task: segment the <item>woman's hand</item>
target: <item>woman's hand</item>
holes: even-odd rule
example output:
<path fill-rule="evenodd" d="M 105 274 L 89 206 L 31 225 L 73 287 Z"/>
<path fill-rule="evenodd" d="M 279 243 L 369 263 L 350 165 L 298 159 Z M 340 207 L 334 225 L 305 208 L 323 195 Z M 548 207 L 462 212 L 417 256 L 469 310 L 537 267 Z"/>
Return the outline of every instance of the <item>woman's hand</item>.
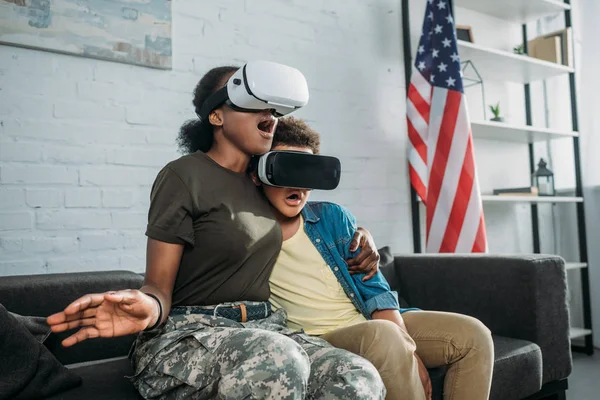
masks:
<path fill-rule="evenodd" d="M 380 256 L 377 249 L 371 233 L 366 229 L 359 227 L 356 232 L 350 246 L 350 251 L 353 252 L 360 248 L 362 250 L 355 258 L 347 260 L 348 269 L 351 274 L 364 273 L 367 275 L 363 278 L 363 281 L 369 280 L 378 272 Z"/>
<path fill-rule="evenodd" d="M 432 400 L 432 385 L 430 377 L 428 372 L 421 359 L 415 354 L 416 359 L 418 364 L 419 376 L 424 388 L 425 394 L 427 400 Z"/>
<path fill-rule="evenodd" d="M 52 332 L 61 332 L 76 328 L 81 328 L 74 334 L 63 340 L 62 345 L 68 347 L 87 339 L 101 337 L 108 338 L 122 336 L 137 333 L 154 324 L 159 319 L 159 306 L 156 300 L 138 290 L 123 290 L 118 291 L 85 295 L 72 303 L 61 312 L 51 315 L 46 319 L 51 328 Z"/>

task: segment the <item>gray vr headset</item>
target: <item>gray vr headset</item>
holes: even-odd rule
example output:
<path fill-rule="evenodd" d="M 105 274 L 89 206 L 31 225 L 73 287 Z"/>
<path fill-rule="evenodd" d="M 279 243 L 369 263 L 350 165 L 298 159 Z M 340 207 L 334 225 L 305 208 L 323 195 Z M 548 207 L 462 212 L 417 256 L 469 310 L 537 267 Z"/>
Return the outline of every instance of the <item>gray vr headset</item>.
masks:
<path fill-rule="evenodd" d="M 333 190 L 339 185 L 341 174 L 341 164 L 339 159 L 330 156 L 316 155 L 310 153 L 293 151 L 272 151 L 261 156 L 258 161 L 257 171 L 259 179 L 263 184 L 271 186 L 316 190 Z"/>

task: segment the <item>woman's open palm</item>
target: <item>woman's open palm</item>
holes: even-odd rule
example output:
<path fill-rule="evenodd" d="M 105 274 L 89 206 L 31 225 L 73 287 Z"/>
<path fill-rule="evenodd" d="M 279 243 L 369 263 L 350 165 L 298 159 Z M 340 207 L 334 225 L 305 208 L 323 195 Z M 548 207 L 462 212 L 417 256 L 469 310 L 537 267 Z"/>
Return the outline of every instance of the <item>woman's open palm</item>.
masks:
<path fill-rule="evenodd" d="M 138 290 L 121 290 L 123 291 L 110 292 L 85 295 L 72 303 L 61 312 L 48 316 L 47 321 L 53 332 L 62 332 L 70 329 L 81 328 L 62 342 L 63 346 L 68 347 L 87 339 L 101 337 L 107 338 L 127 335 L 137 333 L 145 329 L 158 318 L 158 306 L 155 300 Z"/>

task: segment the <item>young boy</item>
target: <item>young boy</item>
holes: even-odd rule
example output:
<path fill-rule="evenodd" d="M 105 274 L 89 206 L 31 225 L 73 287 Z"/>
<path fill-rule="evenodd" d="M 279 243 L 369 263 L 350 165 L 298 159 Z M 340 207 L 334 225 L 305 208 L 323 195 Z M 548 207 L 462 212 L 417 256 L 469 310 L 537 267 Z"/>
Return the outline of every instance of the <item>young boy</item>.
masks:
<path fill-rule="evenodd" d="M 343 207 L 329 202 L 307 202 L 311 191 L 303 189 L 284 188 L 262 185 L 263 192 L 271 204 L 282 229 L 283 245 L 270 278 L 271 302 L 274 309 L 284 308 L 288 315 L 288 327 L 298 330 L 302 329 L 309 335 L 319 336 L 334 345 L 365 357 L 378 369 L 387 389 L 389 399 L 401 398 L 422 399 L 431 397 L 431 384 L 426 368 L 416 352 L 417 347 L 400 313 L 397 295 L 379 271 L 372 279 L 363 282 L 364 275 L 350 275 L 345 260 L 350 256 L 349 246 L 356 228 L 355 218 Z M 445 386 L 446 398 L 469 399 L 487 398 L 489 394 L 493 348 L 489 331 L 478 320 L 456 314 L 419 311 L 404 314 L 412 323 L 422 357 L 430 368 L 450 364 Z M 319 135 L 301 120 L 288 116 L 279 120 L 271 150 L 292 150 L 318 154 L 320 149 Z M 456 332 L 445 330 L 445 323 L 458 327 L 456 335 L 465 336 L 450 343 L 447 339 Z M 427 327 L 424 335 L 417 331 L 419 327 Z M 462 382 L 457 382 L 460 368 Z M 479 372 L 472 371 L 475 364 Z M 476 386 L 472 390 L 465 386 Z"/>

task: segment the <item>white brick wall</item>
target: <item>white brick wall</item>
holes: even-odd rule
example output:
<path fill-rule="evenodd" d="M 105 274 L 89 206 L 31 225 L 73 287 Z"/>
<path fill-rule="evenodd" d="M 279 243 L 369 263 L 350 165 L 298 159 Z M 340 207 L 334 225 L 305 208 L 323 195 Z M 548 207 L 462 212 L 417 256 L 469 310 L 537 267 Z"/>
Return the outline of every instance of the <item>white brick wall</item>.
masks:
<path fill-rule="evenodd" d="M 400 2 L 393 0 L 289 0 L 177 0 L 173 2 L 173 70 L 166 71 L 4 46 L 0 46 L 0 275 L 120 268 L 141 271 L 144 267 L 144 229 L 151 185 L 160 167 L 176 156 L 175 138 L 182 122 L 195 116 L 191 103 L 193 88 L 204 72 L 215 65 L 240 64 L 252 59 L 266 59 L 294 65 L 306 75 L 311 91 L 311 101 L 297 115 L 308 120 L 322 135 L 322 152 L 341 157 L 344 172 L 341 185 L 335 192 L 314 193 L 314 198 L 338 201 L 355 213 L 360 224 L 370 229 L 379 245 L 391 245 L 395 252 L 412 252 L 412 240 L 406 158 L 405 99 Z M 527 155 L 525 146 L 477 142 L 476 147 L 482 187 L 486 192 L 497 186 L 527 184 Z M 530 250 L 529 228 L 518 221 L 529 221 L 527 207 L 496 206 L 486 208 L 491 249 L 505 252 Z M 519 38 L 519 26 L 505 28 L 505 23 L 458 9 L 458 21 L 474 26 L 477 43 L 510 49 Z M 488 85 L 488 104 L 499 99 L 514 106 L 507 112 L 512 121 L 523 122 L 522 88 Z M 423 0 L 411 1 L 413 32 L 421 28 Z M 481 117 L 477 91 L 470 106 L 473 117 Z M 501 168 L 509 158 L 511 171 Z"/>
<path fill-rule="evenodd" d="M 314 196 L 335 199 L 355 212 L 361 224 L 370 228 L 381 245 L 390 244 L 398 251 L 411 251 L 403 129 L 404 92 L 400 29 L 400 3 L 392 0 L 310 1 L 177 0 L 173 2 L 173 70 L 166 71 L 4 46 L 0 46 L 0 275 L 120 268 L 141 271 L 144 267 L 145 238 L 144 233 L 151 185 L 160 167 L 178 156 L 174 142 L 181 123 L 194 116 L 191 91 L 205 70 L 221 64 L 240 64 L 249 59 L 266 59 L 294 65 L 306 74 L 311 90 L 311 103 L 298 115 L 311 121 L 323 134 L 323 151 L 341 156 L 346 174 L 338 191 Z M 367 186 L 373 189 L 370 195 L 358 189 Z"/>

